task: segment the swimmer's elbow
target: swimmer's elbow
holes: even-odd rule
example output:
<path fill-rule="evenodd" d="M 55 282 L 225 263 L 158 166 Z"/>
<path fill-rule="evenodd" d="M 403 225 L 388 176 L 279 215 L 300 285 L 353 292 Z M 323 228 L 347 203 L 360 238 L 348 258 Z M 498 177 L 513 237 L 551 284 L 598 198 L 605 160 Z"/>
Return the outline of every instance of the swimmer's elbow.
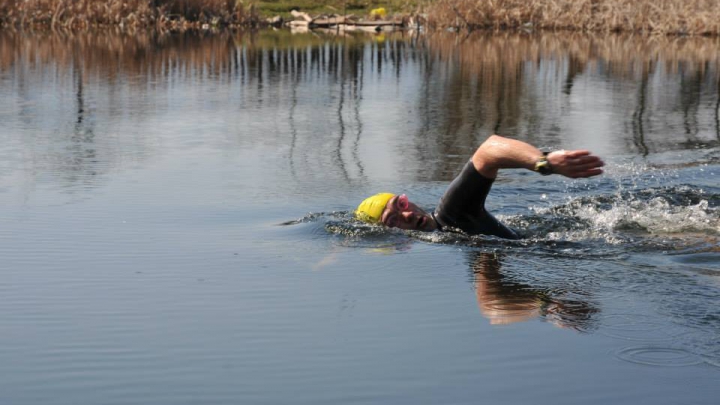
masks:
<path fill-rule="evenodd" d="M 480 145 L 472 157 L 472 161 L 475 168 L 480 174 L 487 178 L 495 178 L 501 166 L 501 160 L 499 159 L 504 143 L 505 138 L 497 135 L 491 135 L 487 140 Z"/>

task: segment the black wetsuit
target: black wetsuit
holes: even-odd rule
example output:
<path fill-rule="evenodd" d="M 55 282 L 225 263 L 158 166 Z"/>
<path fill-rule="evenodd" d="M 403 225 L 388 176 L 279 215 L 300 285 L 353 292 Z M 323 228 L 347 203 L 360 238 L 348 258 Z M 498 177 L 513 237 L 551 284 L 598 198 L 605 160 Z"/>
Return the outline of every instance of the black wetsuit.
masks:
<path fill-rule="evenodd" d="M 458 176 L 452 182 L 442 197 L 434 213 L 434 217 L 439 226 L 440 230 L 450 230 L 456 228 L 473 235 L 478 234 L 491 235 L 508 239 L 519 239 L 518 235 L 512 230 L 501 223 L 485 209 L 485 200 L 495 179 L 487 179 L 477 171 L 470 160 Z"/>

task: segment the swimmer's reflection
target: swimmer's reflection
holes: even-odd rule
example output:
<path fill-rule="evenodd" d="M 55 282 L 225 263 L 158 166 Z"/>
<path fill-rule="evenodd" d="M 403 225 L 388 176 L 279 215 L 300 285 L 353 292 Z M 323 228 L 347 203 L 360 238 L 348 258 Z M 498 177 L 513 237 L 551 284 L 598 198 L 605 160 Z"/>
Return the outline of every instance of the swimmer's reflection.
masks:
<path fill-rule="evenodd" d="M 516 282 L 507 280 L 505 276 L 501 274 L 501 267 L 498 255 L 490 253 L 478 253 L 473 257 L 471 268 L 473 272 L 473 279 L 478 306 L 483 316 L 489 319 L 491 324 L 508 324 L 525 321 L 538 317 L 550 322 L 561 328 L 569 328 L 580 331 L 587 331 L 592 328 L 593 321 L 592 316 L 600 311 L 588 302 L 578 299 L 576 295 L 585 295 L 580 292 L 575 292 L 572 298 L 563 297 L 568 293 L 562 292 L 546 291 Z"/>

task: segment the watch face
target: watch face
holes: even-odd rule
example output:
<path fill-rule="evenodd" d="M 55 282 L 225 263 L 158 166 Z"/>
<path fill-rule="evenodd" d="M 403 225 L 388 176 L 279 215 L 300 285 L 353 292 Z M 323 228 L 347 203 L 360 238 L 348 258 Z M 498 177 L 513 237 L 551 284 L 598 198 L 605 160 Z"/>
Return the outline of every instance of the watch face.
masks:
<path fill-rule="evenodd" d="M 544 175 L 548 175 L 552 174 L 552 170 L 550 165 L 548 161 L 544 158 L 542 158 L 536 163 L 535 168 L 535 170 L 541 174 Z"/>

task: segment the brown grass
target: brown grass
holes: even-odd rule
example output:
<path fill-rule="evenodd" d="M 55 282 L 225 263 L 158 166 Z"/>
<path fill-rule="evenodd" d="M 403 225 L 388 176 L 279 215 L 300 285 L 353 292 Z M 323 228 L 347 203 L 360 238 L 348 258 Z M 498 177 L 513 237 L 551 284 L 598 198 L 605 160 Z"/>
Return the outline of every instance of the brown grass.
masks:
<path fill-rule="evenodd" d="M 404 1 L 393 0 L 393 11 L 408 14 L 421 12 L 430 27 L 441 28 L 508 30 L 561 30 L 607 32 L 634 32 L 646 34 L 677 35 L 720 35 L 720 7 L 717 0 L 411 0 Z M 257 25 L 261 20 L 258 9 L 276 13 L 279 6 L 285 7 L 293 3 L 245 0 L 0 0 L 0 26 L 44 27 L 77 29 L 101 26 L 115 26 L 131 28 L 157 27 L 175 29 L 211 26 Z M 367 6 L 380 5 L 380 1 L 366 0 Z M 316 3 L 332 3 L 337 5 L 338 0 L 323 0 Z M 349 0 L 348 5 L 357 5 L 358 1 Z"/>
<path fill-rule="evenodd" d="M 438 0 L 430 5 L 427 13 L 430 25 L 437 27 L 453 27 L 472 30 L 477 29 L 521 29 L 530 30 L 539 29 L 607 32 L 632 32 L 648 34 L 679 35 L 720 35 L 720 9 L 717 0 Z"/>
<path fill-rule="evenodd" d="M 388 0 L 395 5 L 393 11 L 407 14 L 420 13 L 420 20 L 435 28 L 510 30 L 562 30 L 604 32 L 626 32 L 668 35 L 720 35 L 720 7 L 717 0 L 406 0 Z M 0 0 L 0 26 L 42 27 L 78 29 L 102 26 L 116 26 L 124 28 L 139 28 L 156 27 L 166 29 L 174 29 L 222 26 L 251 26 L 260 24 L 262 19 L 258 14 L 263 10 L 275 13 L 294 4 L 286 2 L 243 0 Z M 340 0 L 318 0 L 318 4 L 336 4 Z M 381 4 L 375 0 L 366 0 L 367 5 Z M 348 0 L 348 5 L 357 5 L 358 1 Z"/>
<path fill-rule="evenodd" d="M 246 10 L 241 0 L 0 0 L 0 25 L 27 27 L 44 27 L 78 29 L 102 26 L 115 26 L 131 28 L 155 27 L 172 29 L 177 28 L 189 28 L 206 24 L 210 26 L 240 24 L 251 24 L 257 22 L 257 17 L 250 8 Z"/>

